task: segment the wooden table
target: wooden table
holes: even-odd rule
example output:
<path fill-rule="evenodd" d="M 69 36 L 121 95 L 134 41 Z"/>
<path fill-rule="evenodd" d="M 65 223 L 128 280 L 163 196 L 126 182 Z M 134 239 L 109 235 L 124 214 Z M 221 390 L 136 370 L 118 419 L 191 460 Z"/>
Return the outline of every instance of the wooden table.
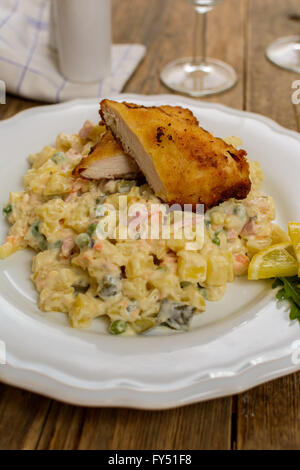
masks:
<path fill-rule="evenodd" d="M 203 449 L 300 449 L 300 374 L 295 374 L 258 387 L 243 394 L 167 411 L 152 412 L 121 409 L 91 409 L 65 405 L 49 399 L 8 386 L 0 384 L 0 449 Z M 266 46 L 277 37 L 300 33 L 300 21 L 294 18 L 296 13 L 300 15 L 299 0 L 227 0 L 210 14 L 208 28 L 209 42 L 208 51 L 211 56 L 223 59 L 234 66 L 238 73 L 239 79 L 237 86 L 229 92 L 209 99 L 237 108 L 260 113 L 274 119 L 286 127 L 295 128 L 295 118 L 291 104 L 291 83 L 300 76 L 275 67 L 266 60 L 264 55 Z M 167 62 L 177 57 L 189 55 L 192 47 L 193 9 L 183 0 L 113 0 L 114 12 L 114 42 L 139 42 L 147 45 L 148 52 L 144 62 L 129 81 L 124 91 L 148 94 L 168 92 L 159 81 L 159 72 Z M 38 104 L 9 95 L 6 106 L 0 106 L 0 118 L 5 119 L 21 110 Z"/>

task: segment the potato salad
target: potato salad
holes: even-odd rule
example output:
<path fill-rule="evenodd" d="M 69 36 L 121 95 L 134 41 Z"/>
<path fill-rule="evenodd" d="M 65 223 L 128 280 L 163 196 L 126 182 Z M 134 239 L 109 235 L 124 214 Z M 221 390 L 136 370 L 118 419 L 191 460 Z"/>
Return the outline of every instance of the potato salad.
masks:
<path fill-rule="evenodd" d="M 25 191 L 10 193 L 9 200 L 4 206 L 3 213 L 10 226 L 7 238 L 0 248 L 0 258 L 6 258 L 18 250 L 28 248 L 33 249 L 32 280 L 39 295 L 39 308 L 46 312 L 61 312 L 68 315 L 73 328 L 88 328 L 97 317 L 104 317 L 111 335 L 128 335 L 145 333 L 158 325 L 185 332 L 190 326 L 193 316 L 204 312 L 206 301 L 219 301 L 225 293 L 227 283 L 246 273 L 252 256 L 262 249 L 286 239 L 285 233 L 274 223 L 275 211 L 273 199 L 259 192 L 263 175 L 258 163 L 250 162 L 252 189 L 247 198 L 241 201 L 231 199 L 207 211 L 204 216 L 203 241 L 191 251 L 186 246 L 194 238 L 176 237 L 174 215 L 165 208 L 158 215 L 158 221 L 163 217 L 170 217 L 170 236 L 151 238 L 142 237 L 142 223 L 135 224 L 135 236 L 123 239 L 120 235 L 121 222 L 119 214 L 116 220 L 117 231 L 108 230 L 111 214 L 110 208 L 120 209 L 120 196 L 126 196 L 128 218 L 133 221 L 137 215 L 129 213 L 131 204 L 141 204 L 148 209 L 148 219 L 156 216 L 151 207 L 163 205 L 144 180 L 111 180 L 91 181 L 75 177 L 73 170 L 95 145 L 105 130 L 104 126 L 92 125 L 87 132 L 73 135 L 59 134 L 55 146 L 47 146 L 39 153 L 29 156 L 30 168 L 24 178 Z M 194 229 L 192 219 L 190 233 Z"/>

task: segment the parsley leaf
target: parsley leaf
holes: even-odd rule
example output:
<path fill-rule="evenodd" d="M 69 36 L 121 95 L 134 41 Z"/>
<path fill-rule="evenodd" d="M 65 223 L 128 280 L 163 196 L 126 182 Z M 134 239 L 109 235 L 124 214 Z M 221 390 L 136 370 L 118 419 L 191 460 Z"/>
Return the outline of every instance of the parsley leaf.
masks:
<path fill-rule="evenodd" d="M 286 292 L 284 288 L 283 288 L 279 290 L 276 295 L 277 300 L 281 301 L 283 300 L 287 300 Z"/>
<path fill-rule="evenodd" d="M 286 292 L 286 298 L 288 299 L 292 299 L 296 305 L 300 308 L 300 281 L 299 279 L 296 275 L 295 277 L 285 278 L 280 278 L 284 285 L 284 288 Z"/>
<path fill-rule="evenodd" d="M 290 319 L 292 320 L 296 320 L 297 318 L 300 322 L 300 308 L 293 302 L 291 302 Z"/>
<path fill-rule="evenodd" d="M 272 285 L 272 289 L 274 289 L 278 287 L 283 285 L 283 282 L 278 278 L 276 278 L 273 283 Z"/>
<path fill-rule="evenodd" d="M 278 287 L 282 287 L 277 291 L 276 297 L 279 301 L 286 300 L 290 303 L 290 319 L 294 320 L 298 319 L 300 323 L 300 279 L 296 276 L 294 277 L 290 277 L 276 278 L 273 283 L 272 288 L 274 289 Z"/>

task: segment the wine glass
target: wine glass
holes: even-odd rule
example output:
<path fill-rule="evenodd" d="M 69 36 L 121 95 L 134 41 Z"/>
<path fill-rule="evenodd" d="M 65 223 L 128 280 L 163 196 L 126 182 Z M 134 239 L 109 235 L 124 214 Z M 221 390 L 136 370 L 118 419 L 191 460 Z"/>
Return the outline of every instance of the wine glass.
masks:
<path fill-rule="evenodd" d="M 291 36 L 278 39 L 274 42 L 267 48 L 266 55 L 269 60 L 273 63 L 278 66 L 295 72 L 300 73 L 300 36 Z"/>
<path fill-rule="evenodd" d="M 195 9 L 195 19 L 194 46 L 193 57 L 178 59 L 168 64 L 161 72 L 161 80 L 168 88 L 191 96 L 198 97 L 218 93 L 226 90 L 234 86 L 237 80 L 236 74 L 233 68 L 227 64 L 217 59 L 208 58 L 206 54 L 206 48 L 207 44 L 206 39 L 207 13 L 224 0 L 186 0 L 192 3 Z"/>

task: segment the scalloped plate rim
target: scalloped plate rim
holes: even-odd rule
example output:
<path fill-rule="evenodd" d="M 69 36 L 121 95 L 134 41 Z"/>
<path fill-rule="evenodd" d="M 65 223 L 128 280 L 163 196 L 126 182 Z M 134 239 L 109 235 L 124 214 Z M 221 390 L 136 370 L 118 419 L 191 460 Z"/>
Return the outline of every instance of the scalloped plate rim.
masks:
<path fill-rule="evenodd" d="M 284 365 L 291 352 L 291 345 L 287 344 L 284 349 L 290 352 L 283 354 L 283 348 L 272 349 L 273 356 L 259 363 L 253 363 L 249 360 L 230 369 L 227 376 L 223 369 L 218 377 L 218 371 L 215 377 L 206 377 L 201 376 L 189 383 L 187 382 L 181 387 L 167 390 L 159 389 L 150 391 L 146 389 L 136 388 L 134 382 L 122 381 L 113 386 L 108 380 L 105 389 L 105 393 L 120 391 L 119 397 L 115 398 L 111 404 L 103 394 L 103 382 L 91 387 L 91 383 L 86 387 L 81 384 L 75 385 L 66 380 L 60 380 L 55 370 L 51 368 L 51 373 L 41 369 L 42 365 L 23 362 L 21 358 L 16 358 L 12 352 L 8 352 L 8 366 L 0 366 L 0 377 L 4 382 L 47 395 L 42 382 L 48 379 L 56 384 L 56 391 L 49 394 L 48 396 L 71 403 L 89 406 L 126 406 L 134 408 L 159 409 L 165 409 L 241 392 L 264 382 L 300 369 L 300 365 Z M 289 136 L 300 142 L 300 135 L 293 131 L 286 129 L 272 120 L 258 114 L 238 110 L 216 103 L 209 103 L 177 95 L 166 94 L 160 95 L 118 94 L 110 97 L 114 99 L 156 101 L 178 102 L 202 108 L 216 109 L 230 115 L 247 117 L 266 125 L 274 132 Z M 96 99 L 77 99 L 69 102 L 53 105 L 40 106 L 25 110 L 12 117 L 0 122 L 0 131 L 6 127 L 14 126 L 28 116 L 58 111 L 62 109 L 71 109 L 75 106 L 92 106 L 97 104 Z M 8 378 L 19 373 L 24 372 L 35 377 L 36 382 L 30 386 L 21 380 Z M 181 393 L 181 398 L 175 398 L 171 404 L 164 398 L 167 393 L 172 394 Z M 86 395 L 79 399 L 71 396 L 74 388 Z M 254 370 L 258 371 L 256 378 L 247 383 L 247 378 Z M 215 385 L 210 387 L 209 392 L 200 386 L 205 382 L 210 382 Z M 223 391 L 216 384 L 223 381 L 224 385 Z M 132 397 L 126 398 L 124 391 L 132 393 Z M 99 398 L 88 396 L 98 391 Z M 192 387 L 199 387 L 196 393 L 192 393 Z M 151 402 L 151 396 L 154 392 L 156 396 L 155 400 Z M 263 371 L 259 370 L 263 367 L 267 368 Z M 135 398 L 137 403 L 133 404 Z M 162 395 L 159 399 L 158 395 Z"/>

